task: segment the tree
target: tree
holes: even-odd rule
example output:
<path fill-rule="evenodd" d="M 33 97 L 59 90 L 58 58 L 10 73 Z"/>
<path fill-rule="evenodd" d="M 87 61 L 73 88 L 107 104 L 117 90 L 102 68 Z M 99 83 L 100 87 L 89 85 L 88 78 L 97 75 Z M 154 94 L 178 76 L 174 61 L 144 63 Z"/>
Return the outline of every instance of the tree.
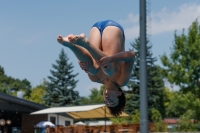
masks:
<path fill-rule="evenodd" d="M 200 60 L 199 62 L 200 56 L 200 25 L 199 25 L 197 20 L 195 20 L 189 28 L 187 36 L 184 32 L 184 28 L 181 35 L 177 35 L 176 31 L 175 30 L 174 38 L 174 42 L 173 47 L 169 56 L 168 58 L 166 54 L 165 54 L 161 56 L 161 61 L 164 66 L 162 70 L 162 75 L 167 78 L 168 81 L 177 85 L 180 86 L 182 92 L 185 93 L 189 92 L 193 93 L 196 98 L 200 99 Z M 196 114 L 196 119 L 200 120 L 200 113 Z M 196 108 L 197 112 L 200 112 L 200 108 Z"/>
<path fill-rule="evenodd" d="M 126 124 L 124 123 L 128 124 L 129 122 L 130 116 L 129 118 L 123 117 L 112 117 L 114 118 L 110 118 L 110 121 L 114 124 Z"/>
<path fill-rule="evenodd" d="M 188 108 L 188 104 L 189 100 L 188 98 L 192 96 L 188 95 L 185 95 L 180 92 L 176 91 L 178 92 L 174 92 L 172 96 L 171 96 L 169 100 L 170 100 L 167 107 L 166 108 L 166 115 L 169 117 L 179 117 L 185 113 L 183 112 L 186 112 Z"/>
<path fill-rule="evenodd" d="M 196 98 L 194 94 L 190 92 L 186 93 L 184 93 L 180 91 L 181 92 L 177 92 L 173 94 L 170 98 L 170 102 L 166 109 L 167 116 L 170 117 L 179 117 L 185 115 L 186 112 L 191 111 L 193 112 L 192 118 L 190 118 L 195 120 L 199 117 L 200 99 Z"/>
<path fill-rule="evenodd" d="M 175 91 L 171 91 L 170 89 L 166 87 L 164 90 L 164 108 L 166 109 L 169 105 L 171 102 L 172 96 L 173 98 L 174 93 L 177 93 Z"/>
<path fill-rule="evenodd" d="M 0 68 L 0 75 L 5 75 L 4 69 L 1 65 Z"/>
<path fill-rule="evenodd" d="M 84 97 L 82 98 L 81 103 L 81 104 L 85 105 L 90 104 L 97 104 L 104 103 L 103 96 L 103 92 L 105 88 L 105 87 L 106 86 L 102 85 L 99 91 L 97 88 L 92 88 L 91 91 L 90 89 L 91 93 L 88 97 L 89 98 Z"/>
<path fill-rule="evenodd" d="M 44 100 L 42 98 L 43 94 L 44 96 L 45 91 L 45 87 L 42 83 L 41 85 L 39 85 L 33 88 L 31 92 L 29 97 L 25 96 L 24 98 L 27 100 L 40 104 L 44 104 Z"/>
<path fill-rule="evenodd" d="M 6 92 L 7 86 L 7 76 L 5 74 L 4 68 L 0 66 L 0 92 L 6 93 L 7 91 Z"/>
<path fill-rule="evenodd" d="M 7 76 L 5 73 L 4 68 L 0 66 L 0 92 L 1 92 L 15 96 L 16 96 L 16 95 L 18 91 L 22 91 L 24 92 L 24 96 L 30 96 L 31 88 L 31 83 L 26 79 L 21 80 L 16 78 L 10 77 L 12 76 Z"/>
<path fill-rule="evenodd" d="M 154 126 L 153 127 L 153 131 L 156 132 L 166 132 L 167 130 L 167 123 L 165 123 L 162 119 L 162 117 L 159 111 L 153 108 L 152 108 L 149 113 L 151 114 L 151 118 L 150 118 L 152 121 Z"/>
<path fill-rule="evenodd" d="M 131 115 L 131 122 L 137 124 L 141 123 L 140 122 L 140 114 L 139 110 L 135 110 L 134 112 L 135 113 Z"/>
<path fill-rule="evenodd" d="M 179 85 L 182 91 L 186 92 L 190 91 L 195 94 L 200 98 L 200 64 L 199 60 L 200 56 L 200 25 L 199 27 L 198 22 L 196 19 L 189 28 L 188 33 L 188 35 L 184 35 L 184 29 L 182 35 L 177 35 L 176 31 L 175 30 L 174 39 L 175 37 L 173 47 L 171 51 L 170 57 L 168 58 L 166 54 L 162 55 L 161 57 L 162 65 L 163 63 L 164 67 L 162 70 L 162 74 L 167 78 L 170 83 L 174 83 L 177 85 Z"/>
<path fill-rule="evenodd" d="M 147 77 L 148 97 L 148 101 L 149 109 L 156 108 L 154 109 L 158 109 L 164 116 L 164 102 L 162 98 L 163 98 L 164 87 L 164 83 L 162 78 L 160 75 L 159 70 L 160 72 L 160 67 L 154 64 L 157 59 L 152 55 L 151 50 L 152 46 L 149 45 L 145 48 L 147 48 L 147 53 L 146 57 L 147 63 L 147 73 L 148 77 Z M 127 104 L 125 110 L 128 114 L 133 114 L 134 112 L 134 110 L 139 110 L 140 98 L 140 91 L 139 87 L 140 81 L 139 82 L 140 58 L 140 41 L 138 37 L 136 40 L 135 38 L 135 42 L 131 43 L 132 49 L 134 50 L 135 54 L 135 60 L 132 74 L 129 82 L 127 86 L 128 86 L 129 89 L 125 91 L 127 95 Z"/>
<path fill-rule="evenodd" d="M 178 120 L 178 125 L 176 130 L 179 131 L 189 132 L 194 131 L 199 131 L 198 126 L 199 128 L 199 124 L 196 124 L 192 123 L 192 120 L 194 112 L 192 110 L 188 110 L 188 111 L 184 113 L 185 114 L 181 116 L 179 122 Z"/>
<path fill-rule="evenodd" d="M 45 87 L 46 89 L 46 91 L 43 97 L 43 101 L 44 100 L 46 105 L 53 107 L 58 106 L 63 106 L 76 105 L 80 104 L 80 97 L 78 92 L 74 90 L 78 81 L 79 80 L 75 80 L 75 77 L 79 74 L 72 74 L 73 70 L 73 66 L 72 63 L 68 63 L 69 59 L 65 53 L 63 49 L 62 49 L 60 54 L 59 56 L 59 60 L 56 60 L 56 63 L 58 64 L 54 64 L 51 66 L 55 69 L 50 71 L 52 75 L 53 76 L 48 76 L 48 79 L 51 81 L 46 81 Z"/>

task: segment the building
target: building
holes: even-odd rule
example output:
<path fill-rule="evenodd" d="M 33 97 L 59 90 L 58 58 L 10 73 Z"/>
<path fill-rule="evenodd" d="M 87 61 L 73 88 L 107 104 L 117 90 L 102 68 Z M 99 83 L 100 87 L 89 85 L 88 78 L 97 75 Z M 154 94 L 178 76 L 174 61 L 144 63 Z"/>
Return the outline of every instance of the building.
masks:
<path fill-rule="evenodd" d="M 176 118 L 166 118 L 163 120 L 166 124 L 167 122 L 168 128 L 168 129 L 172 129 L 176 127 L 177 125 L 178 127 L 178 120 L 180 119 Z"/>
<path fill-rule="evenodd" d="M 0 133 L 17 133 L 18 130 L 21 130 L 21 133 L 33 133 L 34 131 L 34 126 L 38 123 L 42 121 L 50 121 L 56 125 L 61 125 L 65 126 L 71 124 L 73 124 L 73 118 L 69 116 L 65 113 L 53 114 L 30 115 L 30 113 L 47 108 L 46 106 L 42 105 L 32 102 L 25 100 L 21 98 L 16 97 L 9 95 L 0 92 Z"/>

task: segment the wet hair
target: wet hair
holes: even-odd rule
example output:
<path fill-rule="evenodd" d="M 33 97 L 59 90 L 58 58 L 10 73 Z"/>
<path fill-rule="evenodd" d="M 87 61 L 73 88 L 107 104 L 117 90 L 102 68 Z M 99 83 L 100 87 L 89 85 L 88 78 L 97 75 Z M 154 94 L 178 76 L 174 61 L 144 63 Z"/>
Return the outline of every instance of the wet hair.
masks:
<path fill-rule="evenodd" d="M 122 94 L 120 95 L 118 95 L 117 99 L 118 97 L 118 105 L 114 107 L 111 107 L 107 106 L 107 108 L 108 108 L 111 115 L 115 117 L 118 117 L 121 113 L 122 115 L 122 112 L 124 109 L 126 102 L 126 98 L 124 93 L 120 87 L 118 87 L 118 90 L 122 92 Z"/>

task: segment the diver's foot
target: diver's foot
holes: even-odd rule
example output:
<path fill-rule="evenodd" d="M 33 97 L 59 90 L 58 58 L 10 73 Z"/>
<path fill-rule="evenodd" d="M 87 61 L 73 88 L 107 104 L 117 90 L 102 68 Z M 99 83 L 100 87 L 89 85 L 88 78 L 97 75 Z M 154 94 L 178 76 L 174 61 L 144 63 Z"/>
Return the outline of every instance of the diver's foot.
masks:
<path fill-rule="evenodd" d="M 70 39 L 75 37 L 73 36 L 75 35 L 71 34 L 63 38 L 60 34 L 57 38 L 57 41 L 64 46 L 69 47 L 69 48 L 73 46 L 74 45 L 72 41 Z"/>
<path fill-rule="evenodd" d="M 89 44 L 87 39 L 86 38 L 85 34 L 79 34 L 81 35 L 76 35 L 69 38 L 71 43 L 72 41 L 73 43 L 86 48 L 88 45 Z"/>

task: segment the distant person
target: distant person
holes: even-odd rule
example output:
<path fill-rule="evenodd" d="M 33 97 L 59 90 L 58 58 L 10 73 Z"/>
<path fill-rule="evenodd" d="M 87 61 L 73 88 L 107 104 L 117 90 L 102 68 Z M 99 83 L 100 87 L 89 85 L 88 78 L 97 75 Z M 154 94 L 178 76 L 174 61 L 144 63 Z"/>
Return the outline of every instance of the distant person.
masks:
<path fill-rule="evenodd" d="M 71 34 L 63 38 L 60 34 L 57 38 L 57 41 L 61 44 L 71 49 L 78 59 L 80 67 L 87 73 L 91 81 L 104 84 L 105 85 L 105 89 L 103 94 L 105 103 L 109 109 L 111 115 L 115 116 L 119 116 L 122 112 L 125 106 L 126 100 L 125 96 L 121 88 L 127 84 L 130 78 L 133 67 L 135 53 L 132 51 L 125 51 L 125 37 L 123 27 L 114 21 L 110 20 L 100 21 L 93 25 L 90 31 L 89 39 L 88 40 L 84 34 L 76 35 Z"/>
<path fill-rule="evenodd" d="M 47 125 L 45 131 L 45 133 L 50 133 L 50 127 L 51 126 Z"/>

